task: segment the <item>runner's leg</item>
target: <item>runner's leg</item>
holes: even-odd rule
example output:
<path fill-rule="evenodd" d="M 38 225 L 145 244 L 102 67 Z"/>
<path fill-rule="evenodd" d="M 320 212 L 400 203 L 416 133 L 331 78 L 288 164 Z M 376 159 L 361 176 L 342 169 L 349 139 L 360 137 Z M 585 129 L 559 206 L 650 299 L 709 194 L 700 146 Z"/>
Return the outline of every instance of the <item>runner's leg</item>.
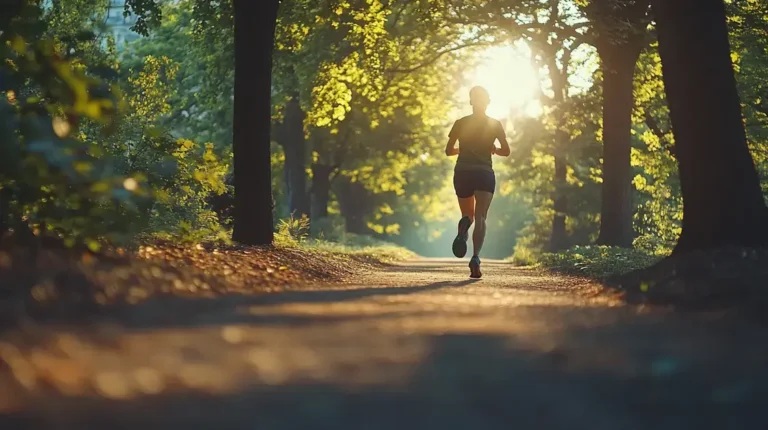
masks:
<path fill-rule="evenodd" d="M 458 201 L 462 217 L 469 217 L 471 223 L 473 222 L 475 217 L 475 206 L 476 204 L 475 199 L 475 195 L 463 198 L 458 196 Z"/>
<path fill-rule="evenodd" d="M 475 220 L 475 225 L 473 233 L 473 256 L 479 256 L 483 245 L 486 232 L 486 221 L 489 208 L 493 198 L 493 193 L 485 191 L 475 191 L 475 201 L 476 201 L 474 210 Z"/>
<path fill-rule="evenodd" d="M 453 254 L 458 258 L 462 258 L 466 255 L 467 249 L 468 231 L 474 219 L 474 208 L 475 204 L 474 191 L 474 187 L 471 181 L 471 175 L 467 172 L 455 172 L 454 177 L 454 186 L 462 216 L 458 224 L 458 228 L 457 235 L 453 242 L 452 247 Z"/>

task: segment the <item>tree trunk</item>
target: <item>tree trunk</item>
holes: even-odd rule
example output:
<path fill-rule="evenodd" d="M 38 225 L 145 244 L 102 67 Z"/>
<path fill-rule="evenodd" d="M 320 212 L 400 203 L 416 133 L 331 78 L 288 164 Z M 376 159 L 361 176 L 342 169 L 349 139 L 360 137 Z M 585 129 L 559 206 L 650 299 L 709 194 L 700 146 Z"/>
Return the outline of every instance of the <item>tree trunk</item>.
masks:
<path fill-rule="evenodd" d="M 2 188 L 0 191 L 0 242 L 1 242 L 10 228 L 10 222 L 9 193 L 7 192 L 7 188 Z"/>
<path fill-rule="evenodd" d="M 567 162 L 565 152 L 567 148 L 569 137 L 567 133 L 562 131 L 557 131 L 556 136 L 555 164 L 554 181 L 555 190 L 553 198 L 554 208 L 554 214 L 550 239 L 547 250 L 549 252 L 557 252 L 567 248 L 567 243 L 566 218 L 568 206 L 568 200 L 565 188 L 567 185 Z"/>
<path fill-rule="evenodd" d="M 233 240 L 248 245 L 267 245 L 273 242 L 273 207 L 271 186 L 270 144 L 272 55 L 279 0 L 234 0 L 235 22 L 235 88 L 233 135 L 235 198 Z"/>
<path fill-rule="evenodd" d="M 285 175 L 289 212 L 295 216 L 300 217 L 304 215 L 310 215 L 309 201 L 307 193 L 306 148 L 304 125 L 305 114 L 300 105 L 298 98 L 294 98 L 286 104 L 285 118 L 281 126 L 278 140 L 284 149 L 285 157 Z"/>
<path fill-rule="evenodd" d="M 631 142 L 632 110 L 634 106 L 633 85 L 635 66 L 643 46 L 642 39 L 630 40 L 626 43 L 615 45 L 609 42 L 597 45 L 602 64 L 603 80 L 603 177 L 601 207 L 601 227 L 597 243 L 601 245 L 624 247 L 628 248 L 632 246 L 634 235 L 632 219 L 633 215 L 632 196 Z"/>
<path fill-rule="evenodd" d="M 370 197 L 367 190 L 361 183 L 345 180 L 339 184 L 337 194 L 342 215 L 345 219 L 345 227 L 347 232 L 360 235 L 372 233 L 365 221 L 365 217 L 370 211 Z"/>
<path fill-rule="evenodd" d="M 748 149 L 738 93 L 734 76 L 723 0 L 655 0 L 653 6 L 657 26 L 664 81 L 676 143 L 676 149 L 684 206 L 681 236 L 674 252 L 679 253 L 700 249 L 709 249 L 730 246 L 762 247 L 768 244 L 768 215 L 755 166 Z"/>
<path fill-rule="evenodd" d="M 566 107 L 565 103 L 568 97 L 567 63 L 562 66 L 563 70 L 559 69 L 554 58 L 550 58 L 549 75 L 552 82 L 552 87 L 554 95 L 553 99 L 556 107 L 554 114 L 556 127 L 554 136 L 555 144 L 553 152 L 554 160 L 554 173 L 553 182 L 554 186 L 553 201 L 554 216 L 552 222 L 552 229 L 550 238 L 546 248 L 547 252 L 558 252 L 568 247 L 568 238 L 566 228 L 566 221 L 568 206 L 567 189 L 567 154 L 569 149 L 570 137 L 567 127 Z"/>
<path fill-rule="evenodd" d="M 331 183 L 330 175 L 335 170 L 333 166 L 314 164 L 312 167 L 313 174 L 312 181 L 312 198 L 311 219 L 316 220 L 328 217 L 328 207 L 330 199 Z"/>

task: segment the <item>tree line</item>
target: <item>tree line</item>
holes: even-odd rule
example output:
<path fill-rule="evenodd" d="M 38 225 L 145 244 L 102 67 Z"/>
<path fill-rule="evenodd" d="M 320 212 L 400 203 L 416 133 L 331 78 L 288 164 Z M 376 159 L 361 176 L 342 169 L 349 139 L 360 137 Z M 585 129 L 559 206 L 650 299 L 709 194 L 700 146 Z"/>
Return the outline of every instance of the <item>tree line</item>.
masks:
<path fill-rule="evenodd" d="M 575 3 L 589 21 L 580 22 L 561 16 L 561 2 L 485 2 L 478 7 L 468 2 L 439 2 L 447 21 L 502 27 L 513 37 L 525 37 L 534 48 L 536 59 L 548 68 L 553 90 L 552 103 L 562 104 L 567 96 L 569 57 L 580 43 L 594 43 L 600 56 L 603 79 L 603 187 L 600 237 L 597 242 L 609 245 L 627 246 L 631 238 L 630 169 L 630 125 L 633 103 L 632 79 L 636 62 L 649 37 L 647 30 L 652 19 L 662 65 L 664 86 L 669 108 L 684 204 L 681 236 L 674 251 L 679 252 L 728 246 L 760 247 L 766 244 L 765 231 L 768 226 L 765 203 L 755 165 L 748 149 L 739 95 L 734 77 L 725 6 L 722 0 L 695 1 L 691 0 L 657 1 L 650 5 L 643 1 L 593 0 Z M 568 133 L 560 128 L 565 126 L 565 111 L 556 114 L 555 185 L 564 181 L 566 173 L 561 146 L 567 145 Z M 551 249 L 560 249 L 565 227 L 564 213 L 568 197 L 563 193 L 555 193 Z M 273 42 L 270 38 L 263 38 L 261 47 L 267 55 Z M 541 9 L 549 7 L 547 19 L 539 19 Z M 489 16 L 504 23 L 479 21 Z M 591 26 L 591 31 L 579 32 L 579 26 Z M 530 19 L 524 21 L 517 19 L 518 15 L 528 15 Z M 268 86 L 268 75 L 264 74 L 264 86 Z"/>
<path fill-rule="evenodd" d="M 765 208 L 761 179 L 766 117 L 761 86 L 766 6 L 751 1 L 547 0 L 466 2 L 457 0 L 294 1 L 126 1 L 126 12 L 137 16 L 135 30 L 147 35 L 126 54 L 115 54 L 97 24 L 105 2 L 97 0 L 55 1 L 45 8 L 40 3 L 8 0 L 10 13 L 0 24 L 3 53 L 15 66 L 3 70 L 4 111 L 2 190 L 0 212 L 3 230 L 38 232 L 41 228 L 66 239 L 95 238 L 160 221 L 192 231 L 204 226 L 233 225 L 232 239 L 250 245 L 272 244 L 276 216 L 308 217 L 315 232 L 328 235 L 325 221 L 340 213 L 345 231 L 397 239 L 418 231 L 428 221 L 445 219 L 444 183 L 449 166 L 437 156 L 455 93 L 479 51 L 494 44 L 526 43 L 532 66 L 547 80 L 537 93 L 546 111 L 540 118 L 514 117 L 511 133 L 518 144 L 510 165 L 500 166 L 501 188 L 497 204 L 515 208 L 504 221 L 519 243 L 555 253 L 579 242 L 615 246 L 674 247 L 675 252 L 729 246 L 762 246 Z M 572 76 L 591 58 L 597 61 L 588 89 L 577 89 Z M 114 221 L 91 232 L 94 216 Z M 509 219 L 513 216 L 527 219 L 523 230 Z"/>

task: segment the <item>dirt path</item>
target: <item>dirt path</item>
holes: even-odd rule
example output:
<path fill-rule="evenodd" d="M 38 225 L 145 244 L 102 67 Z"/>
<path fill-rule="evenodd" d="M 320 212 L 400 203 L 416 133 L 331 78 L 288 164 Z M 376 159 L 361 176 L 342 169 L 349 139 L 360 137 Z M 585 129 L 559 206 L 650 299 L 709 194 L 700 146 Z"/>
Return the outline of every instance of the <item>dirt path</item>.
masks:
<path fill-rule="evenodd" d="M 683 315 L 623 306 L 605 298 L 589 298 L 590 286 L 497 262 L 484 262 L 485 279 L 475 282 L 468 280 L 465 261 L 419 260 L 364 276 L 353 285 L 341 285 L 256 296 L 235 296 L 219 299 L 149 301 L 84 326 L 39 325 L 0 334 L 0 428 L 93 429 L 507 429 L 768 429 L 768 330 L 753 323 L 711 314 Z"/>

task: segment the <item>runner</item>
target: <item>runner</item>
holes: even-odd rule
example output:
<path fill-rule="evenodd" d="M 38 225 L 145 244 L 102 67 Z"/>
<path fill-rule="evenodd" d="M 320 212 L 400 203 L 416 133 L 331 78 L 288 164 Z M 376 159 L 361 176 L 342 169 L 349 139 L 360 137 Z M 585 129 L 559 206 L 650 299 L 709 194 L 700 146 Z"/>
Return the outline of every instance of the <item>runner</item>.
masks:
<path fill-rule="evenodd" d="M 466 256 L 469 227 L 474 223 L 473 240 L 473 254 L 469 264 L 471 278 L 478 278 L 482 276 L 479 258 L 486 232 L 486 218 L 494 194 L 496 182 L 492 164 L 492 155 L 509 156 L 510 150 L 502 124 L 497 120 L 487 116 L 486 111 L 490 101 L 489 93 L 481 86 L 470 89 L 470 102 L 474 113 L 455 122 L 449 134 L 449 138 L 445 151 L 448 156 L 458 155 L 454 173 L 454 186 L 462 216 L 458 225 L 458 232 L 452 247 L 454 255 L 459 258 Z M 496 140 L 500 142 L 500 147 L 496 147 Z M 459 146 L 455 146 L 458 140 Z"/>

